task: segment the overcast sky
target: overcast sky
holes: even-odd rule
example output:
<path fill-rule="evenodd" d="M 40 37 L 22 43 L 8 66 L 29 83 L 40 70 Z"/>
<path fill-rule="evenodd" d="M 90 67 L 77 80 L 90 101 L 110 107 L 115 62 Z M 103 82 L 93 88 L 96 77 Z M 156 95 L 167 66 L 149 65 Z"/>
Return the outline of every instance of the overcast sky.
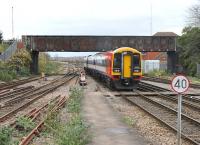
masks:
<path fill-rule="evenodd" d="M 180 35 L 183 27 L 187 24 L 186 20 L 188 8 L 195 4 L 197 0 L 0 0 L 0 29 L 3 33 L 4 39 L 12 38 L 12 22 L 11 15 L 12 5 L 14 8 L 14 38 L 21 38 L 21 35 L 91 35 L 151 35 L 151 4 L 152 6 L 152 34 L 153 34 L 159 31 L 172 31 Z"/>

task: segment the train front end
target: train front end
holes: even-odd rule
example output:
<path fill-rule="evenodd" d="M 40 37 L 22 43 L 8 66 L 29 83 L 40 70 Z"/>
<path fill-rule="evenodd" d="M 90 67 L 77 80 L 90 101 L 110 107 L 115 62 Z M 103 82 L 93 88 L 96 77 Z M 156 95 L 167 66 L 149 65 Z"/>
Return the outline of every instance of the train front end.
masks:
<path fill-rule="evenodd" d="M 142 76 L 141 61 L 141 53 L 135 49 L 127 47 L 123 47 L 115 50 L 113 54 L 112 69 L 113 84 L 114 84 L 116 89 L 135 89 L 137 86 Z"/>

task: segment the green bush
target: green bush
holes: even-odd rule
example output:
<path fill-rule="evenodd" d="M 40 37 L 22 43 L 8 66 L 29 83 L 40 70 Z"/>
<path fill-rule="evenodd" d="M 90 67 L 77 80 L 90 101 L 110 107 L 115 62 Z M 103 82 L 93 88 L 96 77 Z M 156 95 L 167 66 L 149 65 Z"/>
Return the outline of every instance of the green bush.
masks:
<path fill-rule="evenodd" d="M 52 133 L 58 145 L 85 145 L 89 142 L 90 138 L 87 131 L 87 127 L 81 117 L 80 112 L 80 103 L 83 92 L 81 89 L 77 88 L 74 88 L 70 89 L 70 97 L 68 102 L 67 103 L 68 118 L 67 123 L 61 124 L 57 116 L 57 113 L 53 113 L 50 115 L 48 117 L 45 122 L 45 125 L 48 130 Z"/>
<path fill-rule="evenodd" d="M 29 76 L 30 75 L 30 71 L 29 68 L 25 67 L 23 67 L 19 69 L 19 75 L 22 76 Z"/>
<path fill-rule="evenodd" d="M 29 52 L 24 49 L 22 49 L 19 51 L 13 56 L 12 57 L 8 62 L 4 62 L 0 61 L 0 80 L 5 81 L 10 81 L 17 78 L 17 76 L 26 76 L 30 75 L 29 69 L 29 65 L 31 61 L 30 58 L 31 60 Z"/>
<path fill-rule="evenodd" d="M 21 116 L 22 117 L 18 117 L 16 120 L 16 127 L 20 130 L 27 132 L 34 128 L 35 127 L 35 123 L 33 122 L 32 121 L 30 118 Z"/>
<path fill-rule="evenodd" d="M 147 76 L 157 77 L 164 76 L 169 76 L 169 75 L 166 71 L 162 70 L 154 70 L 149 72 L 148 71 Z"/>
<path fill-rule="evenodd" d="M 77 88 L 73 88 L 69 90 L 71 91 L 70 96 L 67 106 L 68 112 L 72 113 L 76 113 L 80 112 L 80 106 L 81 108 L 80 104 L 82 93 L 83 93 L 81 89 Z"/>
<path fill-rule="evenodd" d="M 4 52 L 9 46 L 8 44 L 0 44 L 0 52 Z"/>
<path fill-rule="evenodd" d="M 16 72 L 12 70 L 2 69 L 0 71 L 0 80 L 8 82 L 6 81 L 10 81 L 17 78 L 17 76 Z"/>
<path fill-rule="evenodd" d="M 2 127 L 4 128 L 0 128 L 0 145 L 9 145 L 11 142 L 12 134 L 13 130 L 9 127 Z"/>
<path fill-rule="evenodd" d="M 88 143 L 89 139 L 89 138 L 86 132 L 87 131 L 87 127 L 84 123 L 79 115 L 74 115 L 67 123 L 65 126 L 63 126 L 62 130 L 59 132 L 62 133 L 57 141 L 58 145 L 86 145 Z"/>

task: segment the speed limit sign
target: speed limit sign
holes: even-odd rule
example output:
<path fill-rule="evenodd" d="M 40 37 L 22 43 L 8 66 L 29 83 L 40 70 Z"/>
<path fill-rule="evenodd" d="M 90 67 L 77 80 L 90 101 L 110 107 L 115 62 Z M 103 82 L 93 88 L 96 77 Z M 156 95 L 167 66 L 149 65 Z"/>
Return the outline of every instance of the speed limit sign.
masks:
<path fill-rule="evenodd" d="M 177 76 L 172 79 L 171 86 L 174 91 L 178 93 L 183 93 L 187 91 L 189 87 L 189 81 L 186 77 L 182 75 L 179 75 Z"/>
<path fill-rule="evenodd" d="M 178 111 L 177 126 L 177 131 L 178 145 L 181 145 L 181 127 L 182 129 L 181 124 L 181 116 L 182 100 L 182 93 L 186 92 L 188 90 L 189 86 L 189 81 L 186 77 L 182 75 L 179 75 L 177 76 L 172 79 L 171 86 L 174 91 L 178 93 Z"/>

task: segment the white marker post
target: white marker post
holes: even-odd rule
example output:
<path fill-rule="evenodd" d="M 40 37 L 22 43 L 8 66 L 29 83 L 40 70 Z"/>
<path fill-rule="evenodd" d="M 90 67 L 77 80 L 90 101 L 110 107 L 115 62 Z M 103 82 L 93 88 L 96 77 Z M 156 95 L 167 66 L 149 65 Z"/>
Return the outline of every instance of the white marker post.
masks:
<path fill-rule="evenodd" d="M 174 91 L 178 93 L 178 113 L 177 128 L 177 129 L 178 145 L 181 145 L 181 116 L 182 100 L 182 93 L 186 92 L 188 90 L 189 86 L 189 81 L 185 76 L 181 75 L 178 75 L 174 77 L 171 82 L 171 87 Z"/>

